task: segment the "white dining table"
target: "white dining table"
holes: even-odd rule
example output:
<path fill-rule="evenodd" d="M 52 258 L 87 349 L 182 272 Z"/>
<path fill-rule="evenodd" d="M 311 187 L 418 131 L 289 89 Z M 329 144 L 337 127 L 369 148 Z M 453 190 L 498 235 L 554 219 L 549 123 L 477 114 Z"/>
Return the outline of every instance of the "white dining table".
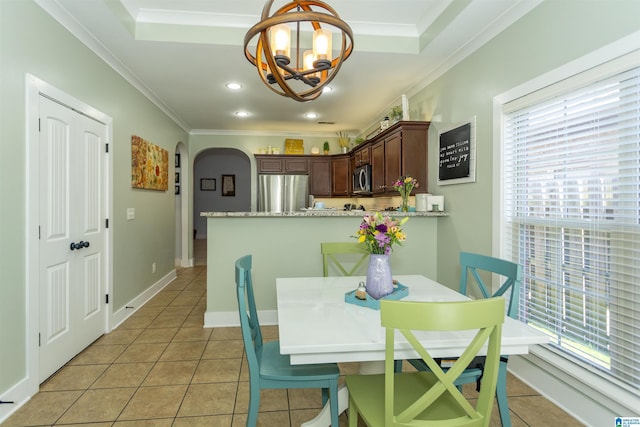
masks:
<path fill-rule="evenodd" d="M 281 354 L 288 354 L 292 364 L 307 364 L 337 362 L 380 362 L 371 371 L 379 371 L 385 356 L 384 328 L 380 325 L 380 311 L 345 302 L 345 293 L 356 289 L 359 283 L 365 281 L 365 277 L 297 277 L 297 278 L 276 278 L 278 323 Z M 549 343 L 549 336 L 519 321 L 506 317 L 502 332 L 501 355 L 527 354 L 531 345 Z M 399 275 L 394 277 L 398 282 L 408 287 L 409 292 L 403 301 L 461 301 L 469 298 L 435 281 L 420 275 Z M 433 357 L 460 357 L 475 331 L 458 332 L 420 332 L 415 334 Z M 406 359 L 418 357 L 400 334 L 396 334 L 396 359 Z M 302 426 L 331 425 L 327 405 L 318 416 Z M 342 387 L 339 393 L 339 408 L 341 413 L 348 406 L 348 392 Z M 372 363 L 360 365 L 370 367 Z"/>

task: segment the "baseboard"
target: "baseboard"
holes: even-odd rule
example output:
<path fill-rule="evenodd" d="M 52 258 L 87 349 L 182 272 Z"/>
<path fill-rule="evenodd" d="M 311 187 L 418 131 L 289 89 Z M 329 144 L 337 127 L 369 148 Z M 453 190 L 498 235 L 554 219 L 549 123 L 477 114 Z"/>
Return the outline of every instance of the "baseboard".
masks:
<path fill-rule="evenodd" d="M 117 311 L 113 312 L 110 318 L 110 330 L 114 329 L 126 320 L 165 287 L 177 278 L 176 270 L 174 269 L 167 274 L 134 299 L 125 304 L 125 307 L 135 307 L 130 309 L 124 308 Z M 16 384 L 0 396 L 0 401 L 5 402 L 15 402 L 13 403 L 4 403 L 0 404 L 0 425 L 23 405 L 30 400 L 30 398 L 38 392 L 38 387 L 34 390 L 30 390 L 30 382 L 25 378 Z"/>
<path fill-rule="evenodd" d="M 509 371 L 549 400 L 586 426 L 600 427 L 605 426 L 613 426 L 615 417 L 638 416 L 637 398 L 621 388 L 617 388 L 600 376 L 583 368 L 544 348 L 540 347 L 532 350 L 531 354 L 509 357 Z"/>
<path fill-rule="evenodd" d="M 5 402 L 14 402 L 12 403 L 4 403 L 0 404 L 0 425 L 15 412 L 26 403 L 27 403 L 30 399 L 38 390 L 30 390 L 30 383 L 27 378 L 25 378 L 16 384 L 0 396 L 0 401 Z"/>
<path fill-rule="evenodd" d="M 159 280 L 138 296 L 125 304 L 123 308 L 113 312 L 111 318 L 111 330 L 115 329 L 132 315 L 166 286 L 176 279 L 177 275 L 176 270 L 174 269 Z"/>
<path fill-rule="evenodd" d="M 189 268 L 194 266 L 194 259 L 192 258 L 176 258 L 174 261 L 174 265 L 177 267 Z"/>
<path fill-rule="evenodd" d="M 220 312 L 214 312 L 206 311 L 204 318 L 204 327 L 234 327 L 240 326 L 239 319 L 238 311 Z M 258 314 L 261 325 L 278 325 L 277 310 L 269 310 L 267 311 L 259 311 Z"/>

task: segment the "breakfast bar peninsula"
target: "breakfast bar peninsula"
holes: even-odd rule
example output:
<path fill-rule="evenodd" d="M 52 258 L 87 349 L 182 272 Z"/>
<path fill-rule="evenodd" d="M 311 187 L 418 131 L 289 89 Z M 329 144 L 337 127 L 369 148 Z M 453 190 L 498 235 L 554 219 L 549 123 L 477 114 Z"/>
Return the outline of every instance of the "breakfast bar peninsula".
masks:
<path fill-rule="evenodd" d="M 321 242 L 356 242 L 355 236 L 364 215 L 374 213 L 365 211 L 310 210 L 305 211 L 276 213 L 268 212 L 202 212 L 201 216 L 207 217 L 207 306 L 205 316 L 205 327 L 226 326 L 235 326 L 239 324 L 235 291 L 234 264 L 238 258 L 247 254 L 253 255 L 253 272 L 254 292 L 262 324 L 277 324 L 275 282 L 278 277 L 322 276 L 322 259 L 320 248 Z M 418 274 L 435 279 L 437 275 L 437 252 L 438 222 L 446 219 L 446 212 L 382 212 L 395 218 L 410 216 L 409 220 L 402 227 L 407 237 L 402 246 L 395 246 L 390 258 L 393 274 Z M 354 288 L 359 284 L 354 279 Z"/>

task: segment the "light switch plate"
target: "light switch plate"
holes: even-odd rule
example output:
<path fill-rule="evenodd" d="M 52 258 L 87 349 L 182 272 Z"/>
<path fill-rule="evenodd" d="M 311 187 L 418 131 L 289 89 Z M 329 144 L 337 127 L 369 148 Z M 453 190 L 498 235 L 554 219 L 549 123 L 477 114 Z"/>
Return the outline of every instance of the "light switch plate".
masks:
<path fill-rule="evenodd" d="M 135 219 L 135 208 L 127 208 L 127 220 L 131 220 Z"/>

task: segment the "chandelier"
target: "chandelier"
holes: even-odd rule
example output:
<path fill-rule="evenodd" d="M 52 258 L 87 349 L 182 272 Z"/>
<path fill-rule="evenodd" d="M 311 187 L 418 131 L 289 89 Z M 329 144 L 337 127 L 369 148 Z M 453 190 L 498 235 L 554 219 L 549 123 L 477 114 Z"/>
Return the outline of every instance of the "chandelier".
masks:
<path fill-rule="evenodd" d="M 320 0 L 294 0 L 283 6 L 270 16 L 271 6 L 275 0 L 269 0 L 264 7 L 260 21 L 250 29 L 245 36 L 244 43 L 245 56 L 255 66 L 263 82 L 272 90 L 280 95 L 302 102 L 315 99 L 321 94 L 323 89 L 335 76 L 343 63 L 350 55 L 353 49 L 353 34 L 348 24 L 341 20 L 333 8 Z M 327 26 L 333 26 L 342 32 L 340 52 L 337 57 L 332 58 L 332 35 Z M 313 31 L 312 49 L 304 50 L 301 44 L 301 23 Z M 258 35 L 255 55 L 250 52 L 248 45 Z M 291 57 L 291 28 L 295 26 L 295 46 Z"/>

